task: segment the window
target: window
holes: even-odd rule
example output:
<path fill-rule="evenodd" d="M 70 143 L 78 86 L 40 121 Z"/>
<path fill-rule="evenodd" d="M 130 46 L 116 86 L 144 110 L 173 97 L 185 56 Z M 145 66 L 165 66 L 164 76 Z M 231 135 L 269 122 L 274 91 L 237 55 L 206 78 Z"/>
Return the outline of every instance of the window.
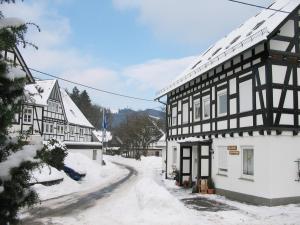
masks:
<path fill-rule="evenodd" d="M 93 160 L 97 160 L 97 150 L 93 150 Z"/>
<path fill-rule="evenodd" d="M 80 136 L 83 136 L 83 128 L 80 128 L 79 132 L 80 130 Z"/>
<path fill-rule="evenodd" d="M 173 165 L 176 165 L 177 161 L 177 148 L 175 147 L 173 147 L 173 158 L 172 156 Z"/>
<path fill-rule="evenodd" d="M 228 92 L 224 91 L 218 94 L 218 115 L 222 115 L 227 114 L 227 93 Z"/>
<path fill-rule="evenodd" d="M 252 97 L 253 93 L 252 88 L 252 80 L 248 80 L 241 83 L 240 84 L 239 88 L 240 106 L 240 112 L 244 112 L 251 111 L 253 108 L 253 101 Z"/>
<path fill-rule="evenodd" d="M 25 123 L 32 123 L 32 109 L 26 108 L 25 107 L 24 112 L 23 117 L 24 115 L 23 120 Z"/>
<path fill-rule="evenodd" d="M 203 118 L 206 119 L 210 118 L 210 101 L 209 97 L 207 97 L 203 99 Z"/>
<path fill-rule="evenodd" d="M 253 148 L 252 148 L 246 147 L 248 148 L 243 148 L 242 152 L 243 156 L 243 175 L 253 176 L 254 174 L 254 152 Z"/>
<path fill-rule="evenodd" d="M 200 99 L 198 99 L 194 101 L 194 120 L 200 120 Z"/>
<path fill-rule="evenodd" d="M 228 169 L 227 153 L 228 151 L 227 152 L 227 147 L 223 146 L 219 147 L 218 148 L 218 172 L 221 174 L 227 173 Z"/>
<path fill-rule="evenodd" d="M 57 128 L 57 133 L 60 134 L 64 134 L 64 129 L 63 125 L 58 125 Z"/>
<path fill-rule="evenodd" d="M 177 107 L 173 107 L 175 108 L 172 108 L 172 125 L 175 126 L 177 125 Z"/>
<path fill-rule="evenodd" d="M 49 124 L 45 124 L 44 128 L 44 132 L 49 133 Z"/>
<path fill-rule="evenodd" d="M 222 48 L 218 48 L 212 55 L 213 56 L 217 54 Z"/>
<path fill-rule="evenodd" d="M 182 122 L 183 120 L 183 124 L 185 124 L 189 122 L 189 110 L 188 103 L 184 103 L 182 107 L 183 107 L 182 112 L 183 118 Z"/>
<path fill-rule="evenodd" d="M 74 128 L 75 130 L 74 126 L 70 126 L 70 134 L 73 135 L 74 133 Z"/>
<path fill-rule="evenodd" d="M 252 30 L 254 30 L 252 31 L 256 30 L 264 24 L 265 20 L 264 20 L 260 22 L 255 25 L 255 28 L 254 26 Z"/>
<path fill-rule="evenodd" d="M 54 133 L 54 129 L 52 128 L 54 128 L 52 124 L 50 124 L 50 133 Z"/>

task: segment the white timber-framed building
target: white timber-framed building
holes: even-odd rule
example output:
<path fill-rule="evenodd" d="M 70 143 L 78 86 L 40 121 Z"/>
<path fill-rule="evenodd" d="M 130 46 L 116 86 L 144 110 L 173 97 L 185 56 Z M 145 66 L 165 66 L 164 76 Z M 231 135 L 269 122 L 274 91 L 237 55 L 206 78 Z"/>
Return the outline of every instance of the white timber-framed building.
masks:
<path fill-rule="evenodd" d="M 41 135 L 44 141 L 54 139 L 62 142 L 65 144 L 69 151 L 78 152 L 86 155 L 92 159 L 102 161 L 102 143 L 92 140 L 92 133 L 95 129 L 72 100 L 65 90 L 59 87 L 59 84 L 57 80 L 35 80 L 32 75 L 18 49 L 14 48 L 13 50 L 7 51 L 3 54 L 6 60 L 21 68 L 26 73 L 27 81 L 24 90 L 27 97 L 20 106 L 20 111 L 15 116 L 14 123 L 10 130 L 12 132 L 23 132 L 30 131 L 32 135 Z"/>
<path fill-rule="evenodd" d="M 211 47 L 205 52 L 171 84 L 157 93 L 156 100 L 167 95 L 167 138 L 166 173 L 168 177 L 174 168 L 178 169 L 180 173 L 180 185 L 187 179 L 195 182 L 199 179 L 211 177 L 215 183 L 217 192 L 230 198 L 257 204 L 276 205 L 300 202 L 300 174 L 299 170 L 300 148 L 300 17 L 300 0 L 278 0 L 269 7 L 247 21 Z"/>

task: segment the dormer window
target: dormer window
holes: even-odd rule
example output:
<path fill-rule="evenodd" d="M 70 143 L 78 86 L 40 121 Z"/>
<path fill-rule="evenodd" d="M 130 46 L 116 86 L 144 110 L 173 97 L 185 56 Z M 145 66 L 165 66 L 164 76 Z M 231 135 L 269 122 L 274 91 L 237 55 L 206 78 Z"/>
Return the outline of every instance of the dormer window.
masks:
<path fill-rule="evenodd" d="M 255 25 L 255 27 L 251 30 L 255 31 L 256 30 L 264 24 L 265 20 L 264 20 L 260 22 Z"/>
<path fill-rule="evenodd" d="M 217 54 L 222 48 L 218 48 L 212 55 L 213 56 Z"/>

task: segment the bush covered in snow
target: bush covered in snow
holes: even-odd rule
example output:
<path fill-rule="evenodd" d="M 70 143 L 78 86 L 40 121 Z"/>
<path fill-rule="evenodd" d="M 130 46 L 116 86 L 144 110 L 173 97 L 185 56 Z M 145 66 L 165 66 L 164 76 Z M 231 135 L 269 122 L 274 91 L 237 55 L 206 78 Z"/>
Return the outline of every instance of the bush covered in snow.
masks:
<path fill-rule="evenodd" d="M 43 160 L 42 161 L 55 168 L 58 170 L 62 170 L 64 166 L 64 160 L 67 155 L 67 150 L 66 146 L 62 143 L 54 139 L 52 139 L 47 141 L 42 150 L 38 152 L 38 157 Z"/>

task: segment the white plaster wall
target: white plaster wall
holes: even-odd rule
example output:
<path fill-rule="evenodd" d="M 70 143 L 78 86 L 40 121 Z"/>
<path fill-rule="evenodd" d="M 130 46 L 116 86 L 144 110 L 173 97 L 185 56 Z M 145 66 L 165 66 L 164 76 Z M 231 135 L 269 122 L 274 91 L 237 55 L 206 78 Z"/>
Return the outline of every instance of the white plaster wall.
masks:
<path fill-rule="evenodd" d="M 93 149 L 69 149 L 67 150 L 73 153 L 79 153 L 84 155 L 93 160 Z M 98 148 L 97 153 L 97 157 L 96 161 L 102 162 L 103 156 L 102 150 L 99 150 Z"/>
<path fill-rule="evenodd" d="M 270 49 L 280 51 L 286 51 L 288 47 L 289 43 L 290 42 L 286 42 L 277 40 L 270 40 Z"/>
<path fill-rule="evenodd" d="M 263 136 L 223 138 L 213 139 L 213 147 L 214 151 L 212 167 L 212 175 L 217 188 L 265 198 L 282 198 L 287 197 L 300 196 L 300 182 L 295 181 L 296 177 L 297 165 L 294 161 L 300 158 L 300 149 L 297 147 L 300 146 L 300 136 Z M 245 180 L 242 179 L 242 160 L 241 147 L 244 146 L 254 146 L 254 172 L 253 181 Z M 228 170 L 227 177 L 218 175 L 218 155 L 217 146 L 227 146 L 229 145 L 236 145 L 241 155 L 228 155 Z"/>
<path fill-rule="evenodd" d="M 275 198 L 282 197 L 289 197 L 300 196 L 300 182 L 296 182 L 297 176 L 297 165 L 294 161 L 300 158 L 300 136 L 282 136 L 278 137 L 269 137 L 269 146 L 271 150 L 272 154 L 270 154 L 270 171 L 271 177 L 270 181 L 271 193 L 271 197 Z"/>
<path fill-rule="evenodd" d="M 177 149 L 177 158 L 176 163 L 175 165 L 178 170 L 179 170 L 180 166 L 180 157 L 179 159 L 180 153 L 180 145 L 175 141 L 168 141 L 167 154 L 168 154 L 167 165 L 167 176 L 170 177 L 170 173 L 172 172 L 173 160 L 173 147 L 176 147 Z"/>

